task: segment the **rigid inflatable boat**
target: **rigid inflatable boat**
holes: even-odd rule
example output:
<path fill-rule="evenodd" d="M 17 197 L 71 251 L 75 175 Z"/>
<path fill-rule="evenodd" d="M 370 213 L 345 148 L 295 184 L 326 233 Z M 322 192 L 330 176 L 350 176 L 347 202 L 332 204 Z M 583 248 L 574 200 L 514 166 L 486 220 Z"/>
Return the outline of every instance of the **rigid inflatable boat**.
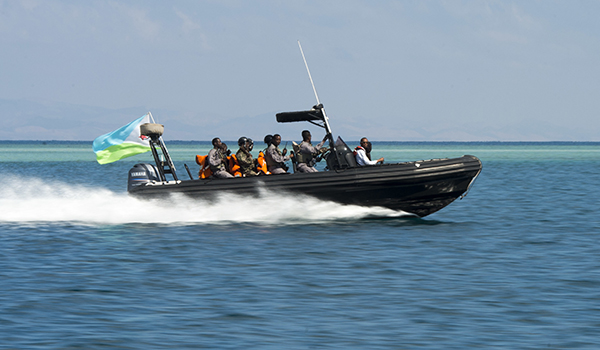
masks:
<path fill-rule="evenodd" d="M 131 195 L 156 198 L 163 198 L 176 193 L 180 193 L 195 198 L 209 199 L 224 192 L 256 195 L 263 188 L 283 195 L 297 193 L 339 203 L 366 206 L 377 206 L 407 212 L 423 218 L 445 207 L 458 198 L 465 196 L 483 167 L 480 161 L 476 156 L 466 155 L 459 158 L 423 160 L 403 163 L 362 166 L 357 165 L 352 151 L 339 137 L 334 141 L 326 114 L 321 103 L 309 110 L 303 111 L 277 113 L 276 120 L 282 123 L 305 121 L 324 128 L 328 134 L 329 150 L 323 157 L 327 164 L 325 171 L 314 173 L 297 173 L 220 179 L 212 177 L 204 179 L 194 177 L 186 167 L 190 180 L 180 180 L 177 175 L 173 163 L 162 139 L 162 126 L 155 124 L 144 124 L 141 128 L 141 134 L 149 137 L 155 164 L 138 163 L 129 171 L 128 184 L 128 191 Z"/>

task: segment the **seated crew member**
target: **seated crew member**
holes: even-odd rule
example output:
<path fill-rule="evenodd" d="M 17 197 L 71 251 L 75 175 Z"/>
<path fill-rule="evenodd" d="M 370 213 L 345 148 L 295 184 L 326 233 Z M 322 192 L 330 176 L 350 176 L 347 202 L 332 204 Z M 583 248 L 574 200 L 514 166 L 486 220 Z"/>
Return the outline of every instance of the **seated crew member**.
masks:
<path fill-rule="evenodd" d="M 319 172 L 314 166 L 316 162 L 316 157 L 324 150 L 323 145 L 327 139 L 327 134 L 320 143 L 315 146 L 314 147 L 311 143 L 312 136 L 309 130 L 303 130 L 302 133 L 303 140 L 299 147 L 299 152 L 301 156 L 297 157 L 298 164 L 297 168 L 298 172 L 308 173 L 311 172 Z"/>
<path fill-rule="evenodd" d="M 233 175 L 227 172 L 225 164 L 227 163 L 227 159 L 223 145 L 219 138 L 214 138 L 212 141 L 214 148 L 209 151 L 208 156 L 208 160 L 210 168 L 214 176 L 218 178 L 233 178 Z"/>
<path fill-rule="evenodd" d="M 259 151 L 258 156 L 256 159 L 256 169 L 259 175 L 269 175 L 270 173 L 268 170 L 267 162 L 266 161 L 265 154 L 267 149 L 270 145 L 272 139 L 272 135 L 269 134 L 264 137 L 264 142 L 267 146 L 268 147 L 263 150 Z"/>
<path fill-rule="evenodd" d="M 265 157 L 268 167 L 268 171 L 272 174 L 282 174 L 287 173 L 287 166 L 285 166 L 285 162 L 289 160 L 294 155 L 286 156 L 287 151 L 285 148 L 283 152 L 278 147 L 281 142 L 281 136 L 278 134 L 274 134 L 268 147 L 265 153 Z"/>
<path fill-rule="evenodd" d="M 242 173 L 242 176 L 255 176 L 259 174 L 255 170 L 255 163 L 251 153 L 250 152 L 253 148 L 253 140 L 242 136 L 238 141 L 239 149 L 236 153 L 236 157 Z"/>
<path fill-rule="evenodd" d="M 267 146 L 267 148 L 269 147 L 272 141 L 273 136 L 269 134 L 264 137 L 264 142 Z M 266 148 L 264 151 L 266 152 Z"/>
<path fill-rule="evenodd" d="M 368 141 L 366 146 L 364 148 L 366 152 L 367 158 L 370 160 L 372 160 L 371 155 L 372 145 L 370 141 Z"/>
<path fill-rule="evenodd" d="M 365 147 L 368 147 L 369 142 L 367 138 L 363 137 L 360 141 L 360 146 L 356 147 L 354 151 L 354 154 L 356 158 L 356 161 L 359 166 L 374 165 L 385 162 L 383 157 L 378 159 L 374 161 L 369 159 L 366 152 Z"/>
<path fill-rule="evenodd" d="M 222 142 L 221 145 L 223 155 L 222 156 L 223 161 L 225 168 L 227 172 L 233 175 L 231 171 L 229 162 L 229 158 L 231 155 L 231 150 L 229 150 L 227 144 Z"/>

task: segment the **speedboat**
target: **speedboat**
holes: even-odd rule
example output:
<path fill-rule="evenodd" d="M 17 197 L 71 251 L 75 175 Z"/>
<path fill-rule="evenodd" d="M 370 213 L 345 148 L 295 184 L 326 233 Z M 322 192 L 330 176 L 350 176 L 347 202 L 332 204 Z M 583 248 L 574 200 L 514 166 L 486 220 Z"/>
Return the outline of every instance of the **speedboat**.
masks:
<path fill-rule="evenodd" d="M 178 193 L 197 198 L 210 199 L 216 195 L 227 191 L 239 194 L 259 194 L 262 188 L 284 195 L 297 193 L 339 203 L 366 206 L 376 206 L 409 213 L 421 217 L 429 215 L 445 207 L 458 198 L 466 195 L 482 169 L 482 163 L 477 157 L 469 155 L 451 159 L 437 159 L 367 166 L 358 166 L 352 151 L 339 136 L 335 142 L 327 116 L 318 96 L 302 47 L 298 41 L 299 46 L 317 102 L 310 110 L 277 113 L 276 118 L 279 123 L 300 122 L 307 122 L 325 129 L 329 144 L 328 152 L 320 156 L 327 162 L 326 171 L 311 173 L 300 173 L 229 178 L 221 179 L 212 177 L 194 179 L 186 165 L 190 180 L 178 180 L 175 169 L 161 136 L 164 128 L 159 124 L 142 124 L 141 134 L 148 137 L 156 165 L 148 164 L 137 164 L 129 171 L 128 184 L 128 192 L 135 196 L 163 197 Z M 172 175 L 173 180 L 167 181 L 166 174 Z"/>
<path fill-rule="evenodd" d="M 334 140 L 323 105 L 319 103 L 310 110 L 278 113 L 275 118 L 279 123 L 300 122 L 309 122 L 326 130 L 330 148 L 323 156 L 327 164 L 325 171 L 313 173 L 298 173 L 228 178 L 194 178 L 186 165 L 189 180 L 179 180 L 173 163 L 162 138 L 163 127 L 158 124 L 142 124 L 141 134 L 149 138 L 155 164 L 141 163 L 136 165 L 129 171 L 128 182 L 128 191 L 131 195 L 149 198 L 165 198 L 173 194 L 183 194 L 193 198 L 210 199 L 225 192 L 240 194 L 258 195 L 263 188 L 283 196 L 297 194 L 312 196 L 322 200 L 354 205 L 383 207 L 398 211 L 402 211 L 421 217 L 429 215 L 445 207 L 458 198 L 465 196 L 482 169 L 482 163 L 477 157 L 470 155 L 450 159 L 446 158 L 367 166 L 358 166 L 352 151 L 340 137 Z"/>

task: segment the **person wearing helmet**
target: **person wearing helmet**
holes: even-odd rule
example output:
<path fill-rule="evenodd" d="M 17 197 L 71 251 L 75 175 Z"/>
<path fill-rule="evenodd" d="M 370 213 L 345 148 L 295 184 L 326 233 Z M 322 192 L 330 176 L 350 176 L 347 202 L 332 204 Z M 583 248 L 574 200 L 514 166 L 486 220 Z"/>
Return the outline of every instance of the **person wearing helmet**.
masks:
<path fill-rule="evenodd" d="M 236 154 L 237 161 L 241 169 L 242 176 L 255 176 L 259 174 L 255 170 L 255 163 L 253 158 L 251 152 L 253 148 L 253 140 L 245 137 L 240 137 L 238 141 L 239 149 Z"/>
<path fill-rule="evenodd" d="M 269 134 L 264 137 L 264 142 L 267 146 L 267 148 L 269 147 L 272 141 L 273 137 L 274 136 Z"/>
<path fill-rule="evenodd" d="M 327 139 L 327 134 L 320 143 L 315 146 L 311 144 L 312 137 L 309 130 L 304 130 L 302 133 L 303 142 L 299 145 L 299 157 L 297 158 L 298 166 L 297 165 L 298 172 L 308 173 L 309 172 L 319 172 L 314 166 L 318 160 L 317 156 L 327 150 L 323 145 Z"/>

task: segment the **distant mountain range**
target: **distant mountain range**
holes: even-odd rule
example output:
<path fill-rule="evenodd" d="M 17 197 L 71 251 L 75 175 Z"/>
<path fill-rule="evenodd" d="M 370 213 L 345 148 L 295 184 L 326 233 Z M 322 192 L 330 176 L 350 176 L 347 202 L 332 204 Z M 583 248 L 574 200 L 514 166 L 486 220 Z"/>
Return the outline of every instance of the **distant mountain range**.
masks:
<path fill-rule="evenodd" d="M 341 135 L 349 144 L 364 136 L 377 141 L 600 141 L 600 131 L 597 127 L 581 128 L 568 128 L 541 121 L 524 121 L 515 124 L 497 125 L 492 122 L 482 123 L 450 122 L 439 123 L 405 120 L 400 116 L 396 119 L 396 125 L 387 125 L 382 120 L 372 117 L 367 120 L 357 120 L 336 118 L 334 112 L 329 112 L 330 122 L 335 135 Z M 0 120 L 2 124 L 0 131 L 0 140 L 92 140 L 99 136 L 126 124 L 147 112 L 148 108 L 141 106 L 117 109 L 53 102 L 0 99 Z M 203 111 L 193 112 L 159 109 L 151 109 L 152 113 L 157 122 L 165 125 L 165 140 L 209 140 L 217 136 L 225 140 L 236 140 L 241 136 L 247 136 L 259 141 L 267 134 L 280 133 L 284 140 L 301 140 L 300 134 L 303 129 L 312 130 L 314 140 L 320 139 L 322 134 L 319 128 L 307 123 L 276 124 L 275 115 L 278 111 L 269 111 L 259 115 L 249 116 L 226 117 Z"/>

